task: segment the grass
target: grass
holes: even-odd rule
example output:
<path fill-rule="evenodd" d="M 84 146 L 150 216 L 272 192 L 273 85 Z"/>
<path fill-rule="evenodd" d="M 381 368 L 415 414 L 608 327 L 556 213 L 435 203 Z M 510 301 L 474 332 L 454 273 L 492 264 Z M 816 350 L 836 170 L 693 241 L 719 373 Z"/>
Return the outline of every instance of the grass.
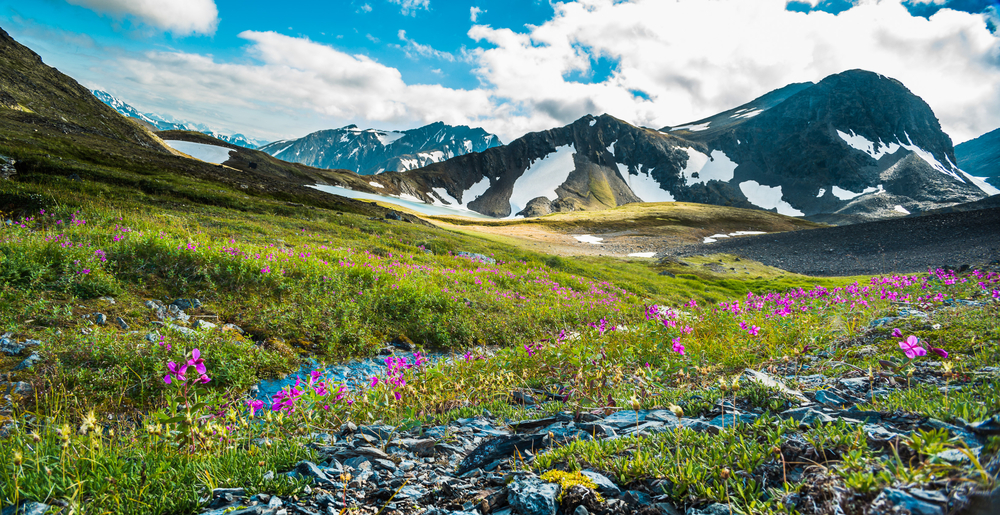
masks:
<path fill-rule="evenodd" d="M 946 382 L 961 384 L 998 360 L 996 276 L 939 274 L 889 278 L 810 278 L 721 255 L 660 264 L 600 257 L 563 258 L 535 252 L 464 226 L 450 231 L 427 224 L 386 221 L 377 207 L 278 188 L 247 191 L 212 168 L 151 154 L 143 166 L 101 153 L 75 137 L 40 138 L 40 148 L 29 148 L 20 140 L 0 139 L 0 151 L 28 163 L 16 180 L 0 184 L 0 331 L 40 341 L 41 362 L 28 371 L 7 372 L 6 380 L 30 382 L 34 394 L 17 398 L 0 415 L 9 424 L 0 459 L 0 504 L 30 500 L 68 503 L 81 513 L 174 513 L 195 511 L 211 488 L 226 486 L 283 494 L 297 492 L 302 484 L 266 482 L 267 471 L 280 472 L 311 456 L 302 444 L 309 432 L 334 430 L 347 420 L 398 425 L 438 424 L 488 411 L 512 421 L 558 411 L 601 413 L 630 408 L 676 408 L 689 417 L 711 414 L 722 398 L 763 417 L 716 434 L 683 431 L 600 442 L 578 442 L 537 457 L 536 469 L 596 467 L 628 486 L 659 478 L 673 502 L 691 505 L 712 499 L 752 512 L 784 511 L 783 497 L 814 488 L 809 478 L 776 479 L 800 458 L 822 462 L 834 484 L 871 498 L 882 487 L 903 482 L 992 481 L 973 466 L 949 465 L 866 446 L 855 429 L 837 424 L 803 429 L 769 416 L 795 405 L 790 399 L 768 388 L 733 381 L 746 367 L 786 374 L 887 374 L 904 386 L 914 365 L 902 358 L 890 327 L 869 329 L 870 321 L 919 306 L 931 315 L 898 319 L 892 326 L 950 352 Z M 295 370 L 309 357 L 327 361 L 369 355 L 393 339 L 413 342 L 423 349 L 453 352 L 456 359 L 431 366 L 393 365 L 373 388 L 357 391 L 304 389 L 294 413 L 246 411 L 244 392 L 257 381 Z M 949 421 L 982 419 L 998 413 L 995 379 L 985 378 L 975 387 L 947 393 L 916 383 L 864 407 L 923 414 Z M 191 337 L 163 324 L 145 302 L 197 297 L 203 306 L 188 313 L 217 324 L 234 324 L 244 331 L 198 331 Z M 661 206 L 637 206 L 608 212 L 557 215 L 536 221 L 564 230 L 587 224 L 628 225 L 630 219 L 669 218 Z M 198 347 L 212 380 L 197 396 L 164 381 L 168 363 L 189 360 Z M 678 205 L 689 221 L 659 220 L 664 230 L 690 235 L 719 210 Z M 542 391 L 564 399 L 532 408 L 510 403 L 512 390 L 542 398 Z M 478 252 L 498 260 L 491 265 L 455 257 L 458 251 Z M 805 447 L 774 449 L 777 435 L 790 436 Z M 0 359 L 5 372 L 24 356 Z M 97 311 L 109 317 L 109 325 L 93 324 Z M 972 306 L 955 303 L 955 298 L 983 302 Z M 907 448 L 932 445 L 916 439 Z"/>

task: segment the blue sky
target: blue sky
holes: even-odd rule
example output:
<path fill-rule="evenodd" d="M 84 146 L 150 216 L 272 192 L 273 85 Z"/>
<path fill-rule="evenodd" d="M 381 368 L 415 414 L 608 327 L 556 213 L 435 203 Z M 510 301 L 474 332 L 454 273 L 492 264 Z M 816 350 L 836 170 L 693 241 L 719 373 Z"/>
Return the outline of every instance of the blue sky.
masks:
<path fill-rule="evenodd" d="M 653 127 L 675 125 L 725 110 L 791 82 L 814 81 L 849 68 L 864 68 L 897 78 L 931 105 L 954 140 L 960 142 L 1000 126 L 1000 39 L 997 34 L 997 0 L 583 0 L 564 2 L 529 0 L 322 0 L 276 2 L 251 0 L 0 0 L 0 26 L 56 67 L 91 88 L 107 90 L 138 108 L 268 140 L 301 136 L 311 131 L 353 123 L 367 127 L 406 129 L 434 121 L 482 126 L 508 141 L 526 132 L 565 124 L 585 114 L 608 113 L 635 124 Z"/>

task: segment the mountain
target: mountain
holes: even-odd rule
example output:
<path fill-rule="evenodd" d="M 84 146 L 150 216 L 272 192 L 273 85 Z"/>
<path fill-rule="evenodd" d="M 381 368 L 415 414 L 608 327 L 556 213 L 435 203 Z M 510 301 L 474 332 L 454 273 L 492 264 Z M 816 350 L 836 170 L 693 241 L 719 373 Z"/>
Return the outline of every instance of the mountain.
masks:
<path fill-rule="evenodd" d="M 315 132 L 302 138 L 275 142 L 264 146 L 261 150 L 281 159 L 320 168 L 352 170 L 363 175 L 373 175 L 387 171 L 400 171 L 413 169 L 474 152 L 480 152 L 501 144 L 498 137 L 480 128 L 471 128 L 467 126 L 452 126 L 437 122 L 420 128 L 403 131 L 388 131 L 373 129 L 360 129 L 354 124 L 342 128 Z"/>
<path fill-rule="evenodd" d="M 955 154 L 958 166 L 963 170 L 976 177 L 983 177 L 989 184 L 1000 189 L 1000 128 L 960 144 L 955 147 Z"/>
<path fill-rule="evenodd" d="M 229 135 L 216 132 L 203 125 L 190 122 L 178 121 L 153 113 L 141 112 L 129 104 L 106 92 L 99 90 L 94 90 L 93 95 L 106 104 L 124 116 L 138 120 L 146 124 L 152 131 L 181 130 L 192 130 L 204 133 L 220 140 L 246 148 L 256 149 L 267 142 L 245 136 L 239 133 Z"/>
<path fill-rule="evenodd" d="M 953 146 L 929 106 L 896 80 L 863 70 L 850 70 L 814 83 L 793 84 L 766 94 L 746 104 L 702 120 L 658 130 L 636 127 L 608 115 L 584 117 L 564 127 L 528 134 L 506 145 L 459 157 L 400 174 L 387 174 L 379 180 L 429 203 L 458 204 L 491 216 L 542 215 L 550 212 L 605 208 L 632 202 L 682 201 L 764 209 L 830 223 L 848 223 L 901 216 L 980 199 L 998 191 L 957 168 Z"/>

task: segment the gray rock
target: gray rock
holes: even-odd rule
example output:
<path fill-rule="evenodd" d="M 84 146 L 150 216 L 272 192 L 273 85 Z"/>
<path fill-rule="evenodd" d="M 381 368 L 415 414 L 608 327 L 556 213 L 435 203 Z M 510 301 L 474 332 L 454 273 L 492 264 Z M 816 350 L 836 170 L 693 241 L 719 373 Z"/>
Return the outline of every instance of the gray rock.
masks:
<path fill-rule="evenodd" d="M 798 421 L 803 426 L 810 426 L 818 424 L 832 422 L 834 419 L 828 415 L 811 408 L 798 408 L 784 411 L 778 415 L 784 419 L 792 419 Z"/>
<path fill-rule="evenodd" d="M 815 402 L 826 405 L 833 406 L 841 406 L 851 403 L 832 390 L 817 390 L 815 393 Z"/>
<path fill-rule="evenodd" d="M 807 403 L 810 401 L 798 390 L 792 389 L 788 387 L 782 382 L 776 378 L 766 373 L 753 370 L 748 368 L 744 372 L 743 378 L 760 384 L 769 388 L 776 389 L 786 395 L 794 398 L 801 403 Z"/>
<path fill-rule="evenodd" d="M 363 456 L 356 456 L 358 457 L 351 458 L 344 461 L 343 464 L 345 467 L 349 467 L 356 470 L 367 469 L 371 469 L 372 465 L 369 459 Z"/>
<path fill-rule="evenodd" d="M 613 483 L 609 478 L 599 473 L 592 471 L 585 470 L 580 472 L 596 484 L 598 492 L 602 495 L 609 497 L 618 497 L 621 492 L 618 486 Z"/>
<path fill-rule="evenodd" d="M 177 325 L 173 324 L 168 324 L 166 327 L 185 336 L 194 336 L 198 333 L 196 331 L 190 328 Z"/>
<path fill-rule="evenodd" d="M 195 321 L 192 325 L 193 328 L 201 330 L 211 330 L 216 328 L 217 326 L 216 324 L 200 319 Z"/>
<path fill-rule="evenodd" d="M 194 308 L 198 308 L 202 305 L 198 299 L 188 299 L 180 298 L 175 300 L 171 304 L 181 310 L 185 310 Z"/>
<path fill-rule="evenodd" d="M 121 317 L 116 317 L 116 322 L 120 328 L 124 330 L 128 330 L 129 326 L 125 320 Z"/>
<path fill-rule="evenodd" d="M 391 472 L 397 471 L 397 466 L 393 461 L 389 460 L 378 459 L 374 459 L 372 462 L 377 470 L 385 470 Z"/>
<path fill-rule="evenodd" d="M 604 418 L 600 423 L 606 425 L 611 426 L 617 429 L 621 429 L 628 426 L 637 426 L 642 423 L 645 419 L 647 412 L 626 410 L 617 412 Z"/>
<path fill-rule="evenodd" d="M 919 489 L 912 489 L 907 493 L 921 500 L 934 503 L 943 504 L 947 504 L 948 500 L 947 496 L 938 491 L 931 491 Z"/>
<path fill-rule="evenodd" d="M 414 485 L 407 485 L 400 489 L 396 496 L 397 499 L 409 499 L 418 502 L 427 496 L 429 492 L 426 488 Z"/>
<path fill-rule="evenodd" d="M 976 434 L 965 430 L 957 426 L 932 418 L 921 424 L 921 429 L 928 430 L 938 430 L 943 429 L 947 430 L 949 434 L 962 440 L 967 446 L 972 447 L 980 446 L 984 444 Z"/>
<path fill-rule="evenodd" d="M 429 438 L 422 439 L 408 438 L 395 440 L 393 443 L 398 446 L 408 451 L 412 452 L 421 457 L 430 457 L 434 456 L 436 440 Z"/>
<path fill-rule="evenodd" d="M 11 356 L 15 356 L 21 353 L 25 349 L 25 345 L 20 344 L 13 339 L 8 337 L 0 338 L 0 354 Z"/>
<path fill-rule="evenodd" d="M 469 453 L 456 470 L 456 474 L 460 475 L 471 470 L 482 467 L 499 459 L 509 458 L 526 451 L 534 451 L 544 447 L 543 442 L 547 435 L 541 434 L 533 435 L 513 435 L 494 437 L 490 438 Z M 441 448 L 440 444 L 435 448 Z"/>
<path fill-rule="evenodd" d="M 383 441 L 389 441 L 395 432 L 395 428 L 391 426 L 380 426 L 370 425 L 368 426 L 361 426 L 357 429 L 360 433 L 375 437 Z"/>
<path fill-rule="evenodd" d="M 521 515 L 556 515 L 558 505 L 557 498 L 561 488 L 556 484 L 543 482 L 536 477 L 517 478 L 508 485 L 508 501 L 515 511 Z"/>
<path fill-rule="evenodd" d="M 38 362 L 40 362 L 42 359 L 40 355 L 36 353 L 33 353 L 30 355 L 11 370 L 18 371 L 28 369 Z"/>
<path fill-rule="evenodd" d="M 685 418 L 680 420 L 681 425 L 690 429 L 697 432 L 704 432 L 709 430 L 715 427 L 702 420 L 698 419 L 693 419 Z"/>
<path fill-rule="evenodd" d="M 224 507 L 209 511 L 203 512 L 198 515 L 261 515 L 265 513 L 265 508 L 261 506 L 248 507 L 241 509 L 233 510 L 233 507 Z"/>
<path fill-rule="evenodd" d="M 296 466 L 294 470 L 299 476 L 312 478 L 318 482 L 330 482 L 330 480 L 322 470 L 314 463 L 310 461 L 301 461 Z"/>
<path fill-rule="evenodd" d="M 672 412 L 668 410 L 656 410 L 647 413 L 645 419 L 646 421 L 661 422 L 668 424 L 679 424 L 679 418 Z"/>
<path fill-rule="evenodd" d="M 35 502 L 25 502 L 15 509 L 13 506 L 4 507 L 2 511 L 2 515 L 43 515 L 50 507 L 44 504 Z"/>
<path fill-rule="evenodd" d="M 919 499 L 903 491 L 891 488 L 886 488 L 875 500 L 873 504 L 878 505 L 880 500 L 909 511 L 913 515 L 943 515 L 944 511 L 942 507 Z"/>
<path fill-rule="evenodd" d="M 728 413 L 724 415 L 719 415 L 708 422 L 709 426 L 716 428 L 730 428 L 737 424 L 747 424 L 752 423 L 759 418 L 757 415 L 751 414 L 742 414 L 736 415 Z"/>
<path fill-rule="evenodd" d="M 581 505 L 577 506 L 573 513 L 573 515 L 589 515 L 589 512 L 585 506 Z"/>
<path fill-rule="evenodd" d="M 22 396 L 32 395 L 33 389 L 30 383 L 26 382 L 12 382 L 10 383 L 0 383 L 0 396 L 4 396 L 14 394 Z"/>
<path fill-rule="evenodd" d="M 98 312 L 93 315 L 96 323 L 99 325 L 105 325 L 107 322 L 107 318 L 105 314 L 101 313 Z"/>
<path fill-rule="evenodd" d="M 732 511 L 728 505 L 720 503 L 714 503 L 700 509 L 690 508 L 684 513 L 687 515 L 732 515 Z"/>
<path fill-rule="evenodd" d="M 598 423 L 583 423 L 576 425 L 579 429 L 594 437 L 613 437 L 617 434 L 614 428 L 610 426 Z"/>
<path fill-rule="evenodd" d="M 996 416 L 971 424 L 967 427 L 978 434 L 991 436 L 996 435 L 1000 435 L 1000 420 Z"/>
<path fill-rule="evenodd" d="M 241 335 L 245 335 L 247 333 L 242 328 L 234 324 L 228 323 L 222 326 L 222 331 L 224 332 L 228 331 L 232 331 L 237 333 Z"/>
<path fill-rule="evenodd" d="M 630 490 L 625 492 L 621 495 L 621 499 L 627 503 L 628 505 L 633 507 L 644 506 L 652 503 L 652 498 L 648 494 L 634 490 Z"/>
<path fill-rule="evenodd" d="M 494 264 L 497 262 L 494 258 L 477 253 L 472 253 L 461 251 L 457 253 L 456 252 L 456 256 L 466 258 L 472 261 L 481 263 L 490 264 Z"/>

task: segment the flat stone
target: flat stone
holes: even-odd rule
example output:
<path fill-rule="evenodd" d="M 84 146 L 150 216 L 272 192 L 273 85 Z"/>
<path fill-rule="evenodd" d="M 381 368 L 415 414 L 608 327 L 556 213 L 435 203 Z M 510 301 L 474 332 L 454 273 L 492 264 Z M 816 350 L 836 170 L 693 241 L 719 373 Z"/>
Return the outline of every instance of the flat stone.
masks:
<path fill-rule="evenodd" d="M 217 325 L 213 323 L 200 319 L 195 321 L 192 325 L 193 328 L 201 330 L 211 330 L 217 327 Z"/>
<path fill-rule="evenodd" d="M 41 356 L 37 353 L 33 353 L 17 365 L 11 370 L 16 371 L 28 369 L 34 365 L 42 360 Z"/>
<path fill-rule="evenodd" d="M 609 478 L 599 473 L 592 471 L 585 470 L 580 472 L 598 486 L 597 489 L 600 494 L 611 498 L 618 497 L 621 492 L 618 486 L 613 483 Z"/>
<path fill-rule="evenodd" d="M 938 430 L 943 429 L 947 430 L 949 434 L 962 440 L 967 446 L 972 447 L 981 446 L 983 443 L 976 434 L 951 424 L 932 418 L 921 424 L 921 429 L 928 430 Z"/>
<path fill-rule="evenodd" d="M 94 314 L 95 323 L 99 325 L 105 325 L 107 322 L 107 318 L 105 314 L 99 312 Z"/>
<path fill-rule="evenodd" d="M 920 489 L 912 489 L 907 492 L 917 498 L 924 501 L 942 504 L 947 504 L 948 500 L 948 497 L 938 491 L 931 491 Z"/>
<path fill-rule="evenodd" d="M 310 477 L 319 482 L 329 482 L 330 480 L 322 470 L 314 463 L 310 461 L 301 461 L 295 467 L 294 472 L 303 477 Z"/>
<path fill-rule="evenodd" d="M 801 403 L 808 403 L 810 402 L 801 391 L 789 388 L 783 382 L 772 376 L 763 372 L 756 371 L 749 368 L 745 369 L 743 377 L 753 382 L 755 382 L 769 388 L 775 389 L 788 396 L 795 398 Z"/>
<path fill-rule="evenodd" d="M 2 515 L 43 515 L 51 507 L 42 503 L 32 502 L 27 502 L 22 504 L 16 509 L 12 506 L 4 507 L 2 510 Z"/>
<path fill-rule="evenodd" d="M 499 459 L 514 457 L 518 454 L 527 450 L 533 452 L 544 447 L 543 442 L 547 435 L 541 434 L 533 435 L 514 435 L 495 437 L 490 438 L 469 453 L 456 470 L 456 474 L 460 475 L 471 470 L 482 467 Z"/>
<path fill-rule="evenodd" d="M 119 327 L 124 330 L 128 330 L 129 329 L 129 325 L 127 323 L 123 318 L 119 316 L 120 317 L 116 317 L 116 322 Z"/>
<path fill-rule="evenodd" d="M 619 411 L 601 420 L 600 424 L 608 425 L 620 429 L 630 425 L 632 426 L 636 426 L 640 424 L 645 420 L 646 412 L 636 411 Z"/>
<path fill-rule="evenodd" d="M 668 410 L 655 410 L 647 413 L 645 419 L 646 421 L 661 422 L 669 424 L 671 423 L 675 424 L 679 424 L 679 418 L 672 412 Z"/>
<path fill-rule="evenodd" d="M 797 421 L 802 425 L 810 426 L 816 424 L 832 422 L 835 419 L 828 415 L 811 408 L 803 408 L 791 409 L 780 413 L 779 416 L 784 419 L 791 419 Z"/>
<path fill-rule="evenodd" d="M 13 338 L 4 337 L 0 339 L 0 354 L 11 356 L 15 356 L 19 354 L 24 350 L 26 346 L 17 342 Z"/>
<path fill-rule="evenodd" d="M 884 498 L 891 504 L 907 510 L 913 515 L 943 515 L 944 511 L 941 506 L 923 501 L 903 491 L 891 488 L 886 488 L 875 501 L 876 504 L 880 498 Z"/>
<path fill-rule="evenodd" d="M 434 455 L 436 440 L 428 438 L 423 439 L 406 438 L 393 441 L 392 443 L 406 450 L 414 453 L 422 457 L 430 457 Z"/>
<path fill-rule="evenodd" d="M 508 501 L 517 513 L 524 515 L 556 515 L 558 507 L 557 498 L 561 488 L 556 484 L 544 482 L 534 477 L 514 479 L 508 486 Z"/>
<path fill-rule="evenodd" d="M 415 501 L 419 501 L 428 495 L 429 491 L 425 488 L 414 485 L 408 485 L 401 488 L 400 489 L 396 497 L 400 499 L 409 499 Z"/>
<path fill-rule="evenodd" d="M 993 435 L 1000 435 L 1000 422 L 996 416 L 971 424 L 967 427 L 971 430 L 979 434 L 992 436 Z"/>
<path fill-rule="evenodd" d="M 833 406 L 842 406 L 850 403 L 850 402 L 831 390 L 817 390 L 815 393 L 815 402 L 826 405 Z"/>
<path fill-rule="evenodd" d="M 724 415 L 719 415 L 708 422 L 709 425 L 718 428 L 729 428 L 734 426 L 738 423 L 743 424 L 747 424 L 752 423 L 759 418 L 757 415 L 751 414 L 743 414 L 735 415 L 727 413 Z"/>
<path fill-rule="evenodd" d="M 732 511 L 728 505 L 721 503 L 712 503 L 701 509 L 690 508 L 686 511 L 686 515 L 732 515 Z"/>

